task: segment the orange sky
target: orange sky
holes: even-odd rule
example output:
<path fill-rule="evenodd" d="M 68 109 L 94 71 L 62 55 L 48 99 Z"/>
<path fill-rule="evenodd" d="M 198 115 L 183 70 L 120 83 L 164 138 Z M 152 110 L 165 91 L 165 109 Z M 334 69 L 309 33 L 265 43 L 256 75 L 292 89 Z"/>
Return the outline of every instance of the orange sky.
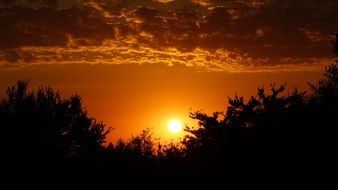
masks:
<path fill-rule="evenodd" d="M 67 97 L 76 92 L 80 94 L 90 115 L 105 122 L 109 126 L 115 127 L 109 138 L 113 141 L 120 137 L 125 139 L 137 134 L 146 128 L 152 129 L 155 137 L 159 137 L 168 142 L 172 138 L 176 140 L 177 136 L 167 132 L 167 121 L 173 118 L 177 118 L 190 125 L 197 125 L 189 119 L 189 112 L 202 110 L 210 114 L 216 111 L 225 111 L 227 104 L 227 96 L 233 97 L 236 92 L 240 95 L 246 97 L 255 95 L 257 87 L 266 86 L 274 82 L 281 84 L 287 81 L 290 90 L 296 86 L 307 91 L 306 82 L 314 82 L 321 77 L 323 71 L 295 71 L 243 73 L 209 72 L 201 72 L 185 66 L 147 65 L 143 66 L 135 65 L 102 65 L 56 65 L 32 66 L 17 70 L 0 71 L 1 81 L 0 79 L 1 96 L 3 97 L 6 85 L 14 83 L 17 79 L 31 78 L 32 90 L 41 84 L 50 84 L 54 89 L 58 89 L 63 97 Z"/>
<path fill-rule="evenodd" d="M 169 135 L 166 129 L 166 124 L 170 118 L 178 118 L 191 125 L 188 115 L 190 111 L 203 110 L 208 113 L 226 110 L 227 96 L 234 96 L 236 92 L 244 96 L 254 95 L 258 86 L 267 86 L 273 82 L 281 83 L 288 82 L 290 87 L 297 86 L 305 90 L 306 83 L 319 79 L 323 70 L 323 65 L 330 63 L 334 57 L 330 47 L 331 34 L 338 31 L 338 2 L 330 0 L 222 0 L 35 0 L 0 0 L 0 92 L 3 98 L 6 85 L 14 84 L 16 80 L 27 78 L 31 79 L 33 88 L 43 84 L 50 84 L 66 97 L 77 91 L 82 97 L 89 114 L 115 128 L 109 138 L 114 141 L 119 137 L 127 138 L 147 127 L 153 129 L 154 135 L 168 141 L 178 136 Z"/>

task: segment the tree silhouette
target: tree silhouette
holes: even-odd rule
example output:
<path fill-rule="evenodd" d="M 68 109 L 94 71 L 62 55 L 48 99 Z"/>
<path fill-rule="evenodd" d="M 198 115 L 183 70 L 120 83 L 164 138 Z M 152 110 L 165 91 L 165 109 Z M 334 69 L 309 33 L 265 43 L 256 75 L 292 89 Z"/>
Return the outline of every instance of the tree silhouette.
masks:
<path fill-rule="evenodd" d="M 110 150 L 114 152 L 115 152 L 116 156 L 122 159 L 125 158 L 131 161 L 141 161 L 148 160 L 152 159 L 155 155 L 154 144 L 151 133 L 149 129 L 145 129 L 138 135 L 134 136 L 130 139 L 126 141 L 122 139 L 119 139 L 115 145 L 115 147 L 112 143 L 110 146 Z"/>
<path fill-rule="evenodd" d="M 325 169 L 331 167 L 334 162 L 335 136 L 334 130 L 337 123 L 336 119 L 338 104 L 338 71 L 336 62 L 326 67 L 323 80 L 319 80 L 317 84 L 309 84 L 312 94 L 307 94 L 296 89 L 286 93 L 286 84 L 279 86 L 271 84 L 270 93 L 266 93 L 265 88 L 258 88 L 256 96 L 252 96 L 246 103 L 243 97 L 236 96 L 229 99 L 228 107 L 225 115 L 217 111 L 211 116 L 204 113 L 198 112 L 190 114 L 191 118 L 198 120 L 198 128 L 188 128 L 184 129 L 189 133 L 182 142 L 187 152 L 185 154 L 190 162 L 194 162 L 194 168 L 203 165 L 208 167 L 203 169 L 200 173 L 214 174 L 226 171 L 232 171 L 230 175 L 248 179 L 264 178 L 268 180 L 282 180 L 284 175 L 288 175 L 288 179 L 296 179 L 299 175 L 312 179 L 318 179 L 327 177 Z M 334 43 L 334 51 L 337 55 L 338 39 Z"/>
<path fill-rule="evenodd" d="M 134 184 L 139 188 L 162 187 L 176 187 L 176 183 L 183 183 L 188 188 L 216 188 L 237 180 L 244 182 L 251 180 L 262 183 L 271 182 L 276 185 L 302 183 L 301 176 L 306 182 L 328 180 L 333 171 L 329 171 L 336 162 L 336 134 L 338 99 L 338 60 L 325 68 L 324 78 L 315 84 L 309 84 L 311 93 L 300 92 L 296 89 L 287 91 L 286 84 L 278 85 L 272 84 L 268 91 L 264 88 L 258 88 L 256 95 L 246 100 L 236 94 L 233 98 L 229 98 L 228 106 L 225 113 L 217 112 L 211 115 L 201 112 L 190 113 L 190 117 L 198 121 L 198 126 L 184 128 L 188 133 L 180 143 L 160 144 L 156 144 L 149 129 L 127 140 L 120 139 L 114 144 L 104 145 L 109 131 L 104 124 L 88 116 L 82 104 L 80 96 L 76 94 L 67 99 L 61 99 L 60 95 L 50 87 L 41 87 L 35 92 L 30 92 L 27 80 L 19 81 L 13 86 L 7 88 L 7 97 L 0 101 L 0 150 L 3 165 L 9 165 L 12 172 L 15 165 L 18 173 L 34 170 L 39 166 L 46 169 L 41 171 L 43 178 L 59 183 L 68 180 L 85 185 L 92 183 L 97 186 L 108 180 L 113 181 L 115 186 L 120 185 L 124 188 L 132 188 Z M 337 56 L 338 38 L 334 42 L 334 51 Z M 171 181 L 174 176 L 177 182 Z M 24 166 L 30 166 L 28 171 Z"/>
<path fill-rule="evenodd" d="M 48 87 L 40 87 L 36 93 L 28 91 L 28 80 L 18 81 L 16 85 L 7 88 L 7 98 L 1 101 L 0 106 L 0 119 L 2 134 L 2 140 L 1 145 L 7 149 L 6 155 L 13 158 L 46 160 L 45 159 L 61 160 L 74 159 L 93 159 L 104 147 L 105 140 L 106 136 L 109 131 L 102 122 L 96 122 L 96 120 L 87 116 L 85 109 L 83 108 L 80 96 L 76 94 L 67 99 L 62 100 L 58 92 L 54 92 L 52 88 Z"/>

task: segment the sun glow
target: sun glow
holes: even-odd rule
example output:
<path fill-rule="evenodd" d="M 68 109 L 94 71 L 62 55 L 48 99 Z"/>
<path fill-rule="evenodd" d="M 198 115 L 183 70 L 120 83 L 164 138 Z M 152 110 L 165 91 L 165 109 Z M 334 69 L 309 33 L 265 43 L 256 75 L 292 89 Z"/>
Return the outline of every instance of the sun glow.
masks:
<path fill-rule="evenodd" d="M 168 124 L 168 130 L 172 133 L 180 133 L 178 132 L 182 131 L 182 122 L 180 120 L 174 119 L 172 120 L 170 120 Z"/>

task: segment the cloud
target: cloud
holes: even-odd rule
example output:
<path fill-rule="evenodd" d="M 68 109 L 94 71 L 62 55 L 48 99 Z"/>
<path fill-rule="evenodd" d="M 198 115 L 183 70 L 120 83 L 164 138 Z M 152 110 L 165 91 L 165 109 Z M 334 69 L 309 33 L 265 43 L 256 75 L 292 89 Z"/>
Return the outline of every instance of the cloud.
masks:
<path fill-rule="evenodd" d="M 205 70 L 234 71 L 270 70 L 274 68 L 305 69 L 314 68 L 330 58 L 330 50 L 329 35 L 333 32 L 338 31 L 338 2 L 327 0 L 320 1 L 314 0 L 285 1 L 271 0 L 255 0 L 251 1 L 233 0 L 150 0 L 141 1 L 133 0 L 128 1 L 88 0 L 67 1 L 63 0 L 17 0 L 17 1 L 0 1 L 0 64 L 4 65 L 17 64 L 82 63 L 93 64 L 97 63 L 116 64 L 130 63 L 147 64 L 151 63 L 180 64 L 197 67 Z"/>
<path fill-rule="evenodd" d="M 164 3 L 165 4 L 170 3 L 176 0 L 154 0 L 155 2 Z"/>

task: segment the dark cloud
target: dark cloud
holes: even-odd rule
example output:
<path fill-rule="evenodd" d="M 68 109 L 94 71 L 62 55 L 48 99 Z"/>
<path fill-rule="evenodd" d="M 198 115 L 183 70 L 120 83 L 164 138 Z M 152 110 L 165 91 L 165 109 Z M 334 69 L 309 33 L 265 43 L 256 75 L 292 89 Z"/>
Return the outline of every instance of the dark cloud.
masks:
<path fill-rule="evenodd" d="M 15 3 L 15 0 L 2 0 L 0 3 L 6 5 L 11 5 Z"/>
<path fill-rule="evenodd" d="M 37 59 L 34 54 L 33 54 L 29 52 L 25 52 L 11 51 L 5 51 L 3 55 L 4 57 L 2 58 L 12 63 L 15 63 L 20 61 L 20 60 L 27 63 L 31 63 Z"/>
<path fill-rule="evenodd" d="M 157 14 L 157 10 L 155 8 L 142 7 L 138 8 L 135 12 L 136 16 L 140 17 L 141 18 L 146 21 L 151 21 L 156 18 L 155 17 Z"/>
<path fill-rule="evenodd" d="M 58 0 L 25 0 L 29 3 L 39 5 L 46 6 L 50 6 L 54 7 L 58 4 Z"/>
<path fill-rule="evenodd" d="M 106 22 L 106 20 L 97 12 L 85 9 L 81 9 L 77 7 L 71 7 L 67 9 L 62 9 L 58 10 L 47 7 L 36 9 L 32 9 L 25 7 L 14 6 L 12 7 L 2 9 L 3 14 L 0 18 L 0 26 L 2 29 L 0 32 L 0 48 L 4 49 L 7 48 L 16 48 L 22 46 L 66 46 L 69 42 L 69 36 L 76 40 L 82 45 L 87 44 L 95 44 L 99 45 L 104 40 L 114 38 L 114 33 L 112 25 Z"/>
<path fill-rule="evenodd" d="M 236 64 L 245 66 L 255 64 L 269 65 L 272 60 L 276 64 L 300 63 L 304 60 L 324 59 L 330 56 L 329 34 L 338 31 L 338 2 L 330 0 L 319 1 L 315 0 L 252 0 L 248 1 L 238 0 L 147 0 L 143 1 L 133 0 L 79 0 L 75 1 L 57 0 L 20 0 L 14 1 L 6 0 L 0 2 L 0 62 L 30 62 L 39 61 L 70 62 L 74 59 L 79 59 L 83 62 L 114 62 L 121 61 L 121 57 L 132 62 L 137 62 L 142 57 L 149 57 L 149 62 L 160 60 L 154 58 L 155 55 L 164 57 L 169 56 L 167 60 L 159 59 L 163 62 L 176 62 L 189 65 L 199 65 L 223 68 Z M 93 49 L 94 54 L 82 51 Z M 170 58 L 170 54 L 175 54 L 175 59 Z M 178 56 L 177 52 L 181 52 L 182 56 Z M 86 57 L 90 54 L 94 58 Z M 226 62 L 221 65 L 220 61 Z"/>
<path fill-rule="evenodd" d="M 314 0 L 306 1 L 283 1 L 272 0 L 268 1 L 202 1 L 208 2 L 210 6 L 207 12 L 200 11 L 201 7 L 192 5 L 179 9 L 170 10 L 171 15 L 167 15 L 167 19 L 156 19 L 161 13 L 157 12 L 154 8 L 150 9 L 144 8 L 140 9 L 143 15 L 139 14 L 141 18 L 146 18 L 145 22 L 141 25 L 143 29 L 155 36 L 161 46 L 172 46 L 182 49 L 192 49 L 199 47 L 213 50 L 223 48 L 231 51 L 235 50 L 253 57 L 309 57 L 313 56 L 318 57 L 329 55 L 328 47 L 329 35 L 332 31 L 337 31 L 336 23 L 338 20 L 337 9 L 338 11 L 338 4 L 331 1 L 319 2 Z"/>

